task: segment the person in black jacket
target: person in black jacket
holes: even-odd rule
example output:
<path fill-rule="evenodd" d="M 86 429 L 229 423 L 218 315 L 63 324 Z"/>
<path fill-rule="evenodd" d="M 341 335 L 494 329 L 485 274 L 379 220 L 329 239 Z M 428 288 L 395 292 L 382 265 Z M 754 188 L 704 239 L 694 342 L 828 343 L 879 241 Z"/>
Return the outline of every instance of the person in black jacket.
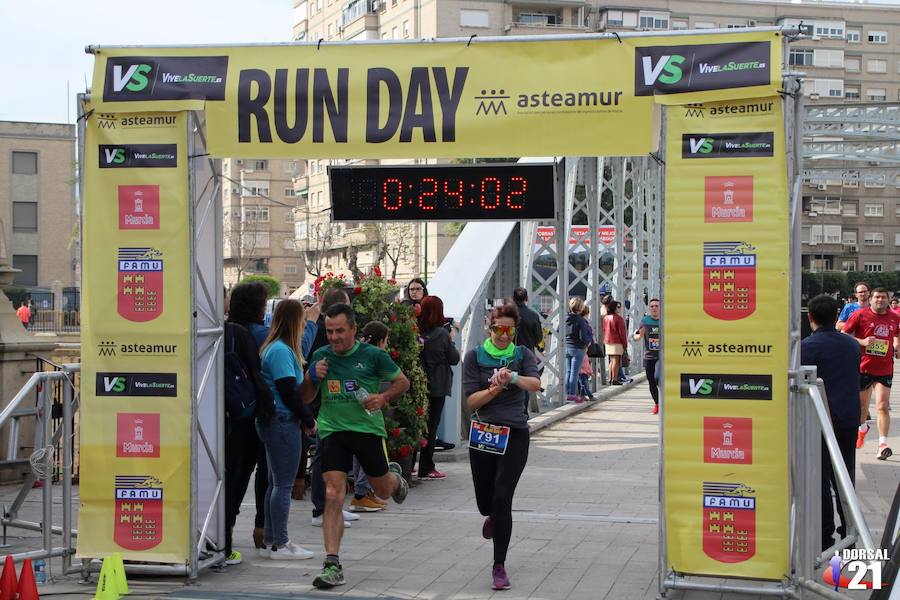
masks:
<path fill-rule="evenodd" d="M 258 450 L 261 446 L 252 417 L 233 417 L 229 419 L 224 442 L 225 456 L 225 546 L 226 564 L 239 564 L 242 560 L 241 553 L 232 549 L 232 531 L 243 499 L 246 493 L 250 478 L 256 466 Z M 252 381 L 256 392 L 256 416 L 267 418 L 274 412 L 274 400 L 261 375 L 258 348 L 253 336 L 235 320 L 245 313 L 244 299 L 239 290 L 237 295 L 232 298 L 229 309 L 229 319 L 224 328 L 224 348 L 229 349 L 233 347 L 247 373 Z"/>
<path fill-rule="evenodd" d="M 519 311 L 519 321 L 516 342 L 517 344 L 527 348 L 533 352 L 540 343 L 543 337 L 543 332 L 540 315 L 527 305 L 528 297 L 527 290 L 521 287 L 515 289 L 513 293 L 513 299 Z"/>
<path fill-rule="evenodd" d="M 436 469 L 433 459 L 436 435 L 446 397 L 451 392 L 452 374 L 451 366 L 459 363 L 460 355 L 448 330 L 443 312 L 443 303 L 438 296 L 427 296 L 422 300 L 418 324 L 423 343 L 420 359 L 428 381 L 428 393 L 429 397 L 427 443 L 419 455 L 418 478 L 426 480 L 443 479 L 446 475 Z"/>
<path fill-rule="evenodd" d="M 593 335 L 587 320 L 581 315 L 584 308 L 584 301 L 579 297 L 574 297 L 569 302 L 569 312 L 566 319 L 566 337 L 565 342 L 566 364 L 566 375 L 565 384 L 567 401 L 572 402 L 578 401 L 578 374 L 583 362 L 587 347 L 593 342 Z"/>

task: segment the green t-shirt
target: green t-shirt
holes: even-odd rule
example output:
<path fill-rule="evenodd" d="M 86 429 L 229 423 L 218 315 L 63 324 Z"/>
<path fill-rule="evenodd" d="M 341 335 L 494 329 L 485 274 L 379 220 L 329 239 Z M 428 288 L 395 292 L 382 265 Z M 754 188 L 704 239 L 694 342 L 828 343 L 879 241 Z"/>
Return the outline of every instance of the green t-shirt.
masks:
<path fill-rule="evenodd" d="M 354 393 L 359 389 L 364 389 L 371 394 L 379 393 L 381 382 L 394 380 L 401 372 L 399 368 L 385 351 L 366 343 L 356 342 L 350 351 L 344 354 L 335 353 L 328 344 L 314 352 L 311 358 L 311 369 L 313 364 L 322 359 L 328 359 L 328 372 L 321 386 L 321 406 L 318 417 L 319 436 L 323 438 L 335 432 L 350 431 L 373 434 L 386 437 L 384 419 L 380 410 L 370 416 Z"/>

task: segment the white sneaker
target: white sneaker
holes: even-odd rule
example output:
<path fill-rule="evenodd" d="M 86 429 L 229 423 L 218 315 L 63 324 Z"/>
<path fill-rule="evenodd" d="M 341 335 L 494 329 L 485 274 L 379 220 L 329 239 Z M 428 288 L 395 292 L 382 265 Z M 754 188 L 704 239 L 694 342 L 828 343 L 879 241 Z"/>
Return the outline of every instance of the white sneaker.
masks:
<path fill-rule="evenodd" d="M 269 552 L 269 558 L 273 560 L 300 560 L 313 558 L 314 553 L 289 541 L 282 546 L 277 548 L 273 545 Z"/>
<path fill-rule="evenodd" d="M 264 548 L 259 548 L 257 549 L 258 553 L 259 558 L 269 558 L 270 552 L 270 551 L 269 547 L 262 547 Z"/>
<path fill-rule="evenodd" d="M 355 521 L 360 519 L 360 515 L 350 512 L 346 510 L 342 510 L 345 523 L 351 521 Z"/>
<path fill-rule="evenodd" d="M 321 515 L 317 517 L 312 517 L 311 521 L 311 525 L 315 527 L 323 527 L 323 516 Z M 351 527 L 351 523 L 345 519 L 344 524 L 345 528 Z M 357 519 L 359 518 L 357 515 Z M 351 513 L 346 513 L 349 514 Z"/>

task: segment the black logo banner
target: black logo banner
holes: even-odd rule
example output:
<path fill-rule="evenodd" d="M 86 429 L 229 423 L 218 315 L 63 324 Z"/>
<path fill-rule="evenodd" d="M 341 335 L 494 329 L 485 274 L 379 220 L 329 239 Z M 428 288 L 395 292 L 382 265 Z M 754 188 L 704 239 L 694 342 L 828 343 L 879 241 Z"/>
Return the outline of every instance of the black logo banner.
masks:
<path fill-rule="evenodd" d="M 751 158 L 772 157 L 774 150 L 774 132 L 744 132 L 742 133 L 690 133 L 682 135 L 682 158 L 686 159 L 699 158 L 730 158 L 747 157 Z"/>
<path fill-rule="evenodd" d="M 158 57 L 116 57 L 107 59 L 102 100 L 107 101 L 183 100 L 190 99 L 213 100 L 224 100 L 228 56 Z"/>
<path fill-rule="evenodd" d="M 644 96 L 656 94 L 669 94 L 746 87 L 769 84 L 771 79 L 770 41 L 689 45 L 637 47 L 635 53 L 635 96 Z"/>
<path fill-rule="evenodd" d="M 718 374 L 681 374 L 681 397 L 699 399 L 760 400 L 772 400 L 772 375 Z"/>
<path fill-rule="evenodd" d="M 132 144 L 110 145 L 100 144 L 99 149 L 99 168 L 172 168 L 177 167 L 177 144 Z"/>
<path fill-rule="evenodd" d="M 97 396 L 139 396 L 162 397 L 177 397 L 177 373 L 125 373 L 97 372 L 96 377 L 96 387 L 95 392 Z"/>

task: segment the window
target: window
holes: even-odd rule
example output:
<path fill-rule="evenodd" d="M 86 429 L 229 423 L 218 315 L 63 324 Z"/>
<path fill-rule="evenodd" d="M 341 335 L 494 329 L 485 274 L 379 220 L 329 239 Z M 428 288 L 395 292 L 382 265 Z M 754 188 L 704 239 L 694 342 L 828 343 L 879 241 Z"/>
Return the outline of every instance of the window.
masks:
<path fill-rule="evenodd" d="M 638 22 L 638 14 L 635 12 L 619 10 L 607 10 L 605 14 L 605 23 L 607 27 L 636 27 Z"/>
<path fill-rule="evenodd" d="M 791 49 L 789 56 L 789 64 L 794 65 L 812 65 L 814 58 L 814 50 L 810 49 Z"/>
<path fill-rule="evenodd" d="M 15 174 L 37 174 L 37 152 L 20 152 L 12 151 L 12 172 Z"/>
<path fill-rule="evenodd" d="M 899 218 L 900 218 L 900 204 L 898 204 L 895 208 L 895 216 Z"/>
<path fill-rule="evenodd" d="M 882 101 L 882 102 L 886 100 L 886 90 L 882 88 L 871 88 L 867 90 L 867 99 L 870 101 Z"/>
<path fill-rule="evenodd" d="M 842 260 L 842 271 L 846 272 L 855 271 L 856 269 L 856 262 L 851 260 Z"/>
<path fill-rule="evenodd" d="M 842 205 L 842 215 L 845 217 L 853 217 L 857 216 L 857 204 L 854 202 L 844 202 Z"/>
<path fill-rule="evenodd" d="M 808 212 L 814 212 L 818 214 L 837 215 L 841 214 L 841 198 L 836 196 L 834 197 L 815 197 L 811 198 L 808 207 Z"/>
<path fill-rule="evenodd" d="M 860 97 L 860 88 L 857 86 L 846 86 L 845 89 L 845 99 L 854 99 L 858 100 Z"/>
<path fill-rule="evenodd" d="M 284 196 L 287 197 L 293 197 L 297 196 L 297 192 L 291 187 L 287 188 L 284 188 Z"/>
<path fill-rule="evenodd" d="M 887 44 L 887 31 L 869 31 L 867 34 L 867 39 L 869 43 L 883 44 Z"/>
<path fill-rule="evenodd" d="M 815 225 L 811 227 L 811 240 L 819 244 L 838 244 L 842 243 L 842 234 L 840 225 Z"/>
<path fill-rule="evenodd" d="M 845 245 L 853 246 L 857 245 L 857 232 L 853 231 L 843 230 L 842 233 L 842 244 Z"/>
<path fill-rule="evenodd" d="M 874 73 L 887 73 L 887 60 L 883 59 L 867 59 L 867 72 Z"/>
<path fill-rule="evenodd" d="M 298 270 L 298 268 L 296 264 L 285 264 L 284 267 L 284 273 L 287 274 L 297 274 Z"/>
<path fill-rule="evenodd" d="M 883 272 L 883 263 L 879 262 L 864 262 L 864 272 L 870 273 L 877 272 Z"/>
<path fill-rule="evenodd" d="M 865 207 L 864 216 L 869 217 L 884 217 L 884 204 L 866 204 Z"/>
<path fill-rule="evenodd" d="M 16 255 L 14 254 L 12 258 L 12 268 L 21 270 L 21 273 L 16 273 L 13 283 L 15 285 L 28 286 L 37 286 L 38 282 L 38 259 L 37 255 Z"/>
<path fill-rule="evenodd" d="M 13 232 L 32 233 L 37 231 L 38 224 L 37 221 L 37 202 L 13 202 Z"/>
<path fill-rule="evenodd" d="M 861 38 L 861 34 L 860 30 L 852 30 L 848 29 L 846 35 L 846 39 L 848 43 L 860 43 Z"/>
<path fill-rule="evenodd" d="M 895 262 L 895 271 L 900 271 L 900 262 Z"/>
<path fill-rule="evenodd" d="M 327 34 L 327 39 L 331 39 L 333 36 L 333 31 L 332 27 L 333 27 L 331 23 L 330 22 L 327 26 L 327 31 L 326 36 Z"/>
<path fill-rule="evenodd" d="M 895 246 L 900 246 L 900 233 L 895 233 Z"/>
<path fill-rule="evenodd" d="M 845 57 L 844 63 L 844 67 L 846 71 L 851 72 L 859 72 L 861 67 L 861 61 L 860 57 Z"/>
<path fill-rule="evenodd" d="M 269 182 L 264 181 L 244 180 L 242 183 L 243 186 L 241 191 L 241 195 L 246 197 L 249 196 L 269 196 Z"/>
<path fill-rule="evenodd" d="M 840 68 L 844 66 L 844 54 L 843 50 L 815 49 L 814 52 L 814 56 L 813 65 L 817 67 L 828 68 Z"/>
<path fill-rule="evenodd" d="M 254 168 L 257 170 L 266 170 L 267 168 L 267 161 L 263 160 L 259 160 L 254 162 Z"/>
<path fill-rule="evenodd" d="M 641 12 L 639 16 L 639 27 L 645 29 L 650 29 L 661 30 L 668 29 L 669 15 L 665 13 L 659 13 Z"/>
<path fill-rule="evenodd" d="M 859 172 L 855 170 L 850 170 L 842 172 L 842 183 L 843 187 L 850 188 L 858 188 L 859 182 Z M 855 215 L 855 205 L 854 207 L 854 217 Z"/>
<path fill-rule="evenodd" d="M 864 232 L 864 245 L 869 246 L 880 246 L 884 245 L 884 236 L 883 232 Z"/>
<path fill-rule="evenodd" d="M 717 28 L 717 27 L 716 23 L 712 22 L 696 22 L 695 25 L 695 29 L 713 29 Z"/>
<path fill-rule="evenodd" d="M 827 38 L 839 38 L 843 39 L 845 37 L 844 28 L 844 22 L 837 22 L 823 21 L 815 23 L 814 34 L 816 36 Z"/>
<path fill-rule="evenodd" d="M 284 222 L 287 223 L 293 223 L 294 221 L 294 215 L 292 211 L 289 211 L 285 213 L 284 218 Z"/>
<path fill-rule="evenodd" d="M 267 222 L 269 221 L 269 208 L 261 206 L 244 206 L 242 212 L 242 218 L 244 221 Z"/>
<path fill-rule="evenodd" d="M 391 39 L 395 39 L 393 40 L 399 39 L 398 36 L 398 27 L 394 26 L 396 27 L 392 27 L 391 34 Z"/>
<path fill-rule="evenodd" d="M 295 239 L 300 240 L 306 240 L 308 233 L 308 225 L 306 221 L 299 221 L 294 224 L 295 235 Z"/>
<path fill-rule="evenodd" d="M 689 28 L 688 21 L 682 20 L 673 19 L 671 25 L 673 30 L 685 30 Z"/>
<path fill-rule="evenodd" d="M 243 232 L 242 237 L 242 247 L 247 250 L 262 249 L 269 248 L 269 232 Z"/>
<path fill-rule="evenodd" d="M 844 89 L 844 83 L 842 79 L 812 79 L 807 81 L 808 85 L 804 86 L 804 94 L 807 95 L 817 94 L 821 97 L 829 97 L 838 98 L 843 97 Z"/>
<path fill-rule="evenodd" d="M 411 34 L 410 29 L 409 20 L 404 20 L 402 25 L 403 33 L 403 37 L 405 38 L 409 38 Z"/>

